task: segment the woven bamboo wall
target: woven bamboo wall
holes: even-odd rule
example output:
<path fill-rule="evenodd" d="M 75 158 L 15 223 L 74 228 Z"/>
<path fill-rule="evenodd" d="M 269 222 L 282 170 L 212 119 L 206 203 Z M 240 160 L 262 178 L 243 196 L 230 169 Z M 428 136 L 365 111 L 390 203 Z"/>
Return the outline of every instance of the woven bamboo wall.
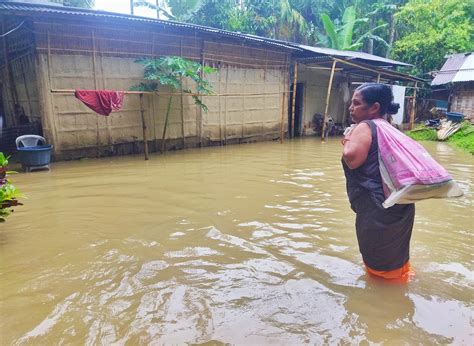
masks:
<path fill-rule="evenodd" d="M 463 113 L 467 117 L 465 118 L 474 119 L 474 83 L 473 82 L 469 83 L 463 83 L 464 85 L 457 86 L 454 91 L 453 96 L 453 100 L 451 106 L 451 111 Z"/>
<path fill-rule="evenodd" d="M 45 126 L 55 145 L 55 154 L 58 159 L 86 156 L 117 154 L 116 145 L 141 143 L 143 139 L 139 94 L 126 95 L 122 109 L 106 117 L 95 114 L 74 97 L 71 92 L 57 92 L 69 89 L 98 89 L 129 90 L 131 86 L 139 83 L 143 75 L 142 66 L 134 62 L 136 58 L 144 56 L 179 55 L 216 67 L 218 72 L 208 76 L 216 95 L 202 98 L 209 109 L 208 113 L 202 112 L 189 96 L 173 96 L 166 136 L 168 147 L 187 147 L 277 138 L 280 134 L 283 93 L 286 89 L 286 67 L 288 59 L 286 52 L 223 42 L 206 41 L 201 37 L 177 35 L 169 32 L 148 32 L 141 27 L 123 29 L 72 23 L 65 27 L 58 23 L 36 22 L 34 27 L 41 74 L 42 96 L 47 99 L 45 111 L 49 116 Z M 152 151 L 160 147 L 169 96 L 144 95 L 144 112 L 148 137 Z M 159 92 L 170 92 L 164 88 Z"/>

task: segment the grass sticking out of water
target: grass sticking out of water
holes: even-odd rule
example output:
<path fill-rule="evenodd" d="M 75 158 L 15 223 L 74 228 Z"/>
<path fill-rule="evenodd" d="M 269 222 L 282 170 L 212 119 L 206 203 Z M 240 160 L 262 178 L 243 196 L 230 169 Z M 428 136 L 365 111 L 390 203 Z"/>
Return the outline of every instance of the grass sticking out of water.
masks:
<path fill-rule="evenodd" d="M 461 129 L 447 139 L 446 141 L 462 149 L 467 151 L 472 154 L 474 154 L 474 125 L 472 125 L 466 120 L 462 125 Z M 432 128 L 421 127 L 411 131 L 405 132 L 408 136 L 418 141 L 436 141 L 437 137 L 436 130 Z"/>

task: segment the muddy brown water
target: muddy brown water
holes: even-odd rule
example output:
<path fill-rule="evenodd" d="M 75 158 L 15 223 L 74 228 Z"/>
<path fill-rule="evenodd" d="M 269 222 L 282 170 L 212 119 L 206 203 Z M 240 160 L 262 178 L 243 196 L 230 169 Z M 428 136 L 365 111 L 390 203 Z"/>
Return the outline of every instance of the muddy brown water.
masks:
<path fill-rule="evenodd" d="M 341 145 L 337 139 L 324 144 L 314 137 L 280 144 L 276 142 L 191 150 L 155 155 L 147 162 L 140 156 L 96 159 L 52 164 L 52 170 L 13 175 L 13 181 L 27 197 L 5 224 L 0 225 L 1 344 L 118 344 L 181 344 L 185 343 L 280 344 L 357 344 L 363 342 L 395 344 L 472 344 L 473 278 L 473 156 L 442 143 L 423 143 L 457 180 L 466 194 L 462 198 L 418 202 L 410 258 L 417 276 L 407 285 L 388 285 L 366 276 L 358 249 L 354 227 L 354 215 L 349 208 L 340 160 Z"/>

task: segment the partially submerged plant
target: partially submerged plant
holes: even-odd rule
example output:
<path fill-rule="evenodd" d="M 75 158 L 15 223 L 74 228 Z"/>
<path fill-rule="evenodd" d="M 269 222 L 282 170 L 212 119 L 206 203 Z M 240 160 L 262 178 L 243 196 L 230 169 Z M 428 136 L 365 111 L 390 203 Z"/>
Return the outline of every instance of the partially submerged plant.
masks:
<path fill-rule="evenodd" d="M 15 188 L 8 179 L 7 175 L 14 172 L 7 171 L 8 161 L 8 157 L 5 157 L 1 151 L 0 153 L 0 222 L 5 222 L 8 215 L 10 215 L 13 211 L 12 207 L 23 204 L 18 202 L 17 198 L 21 197 L 21 194 L 18 189 Z"/>
<path fill-rule="evenodd" d="M 141 91 L 154 92 L 158 91 L 159 86 L 167 86 L 171 87 L 172 91 L 182 91 L 183 93 L 191 95 L 196 105 L 207 112 L 208 108 L 199 97 L 202 95 L 210 95 L 214 92 L 210 83 L 204 79 L 204 74 L 210 74 L 217 70 L 208 66 L 204 66 L 199 63 L 177 56 L 166 56 L 157 59 L 143 58 L 136 60 L 137 63 L 144 65 L 144 79 L 147 81 L 133 87 L 132 90 Z M 164 149 L 166 131 L 171 105 L 173 94 L 169 98 L 164 127 L 162 143 L 162 153 Z M 184 83 L 191 80 L 195 85 L 195 91 L 184 87 Z"/>

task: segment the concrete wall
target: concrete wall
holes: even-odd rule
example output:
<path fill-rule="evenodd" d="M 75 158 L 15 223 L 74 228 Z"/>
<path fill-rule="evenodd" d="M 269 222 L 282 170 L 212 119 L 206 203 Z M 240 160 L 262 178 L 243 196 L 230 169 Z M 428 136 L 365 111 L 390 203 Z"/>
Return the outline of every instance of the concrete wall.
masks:
<path fill-rule="evenodd" d="M 55 159 L 66 159 L 135 153 L 142 151 L 143 137 L 139 94 L 125 95 L 123 106 L 120 111 L 112 113 L 107 117 L 96 114 L 76 99 L 72 93 L 55 93 L 50 90 L 81 89 L 100 89 L 127 90 L 142 80 L 143 72 L 142 66 L 127 58 L 97 56 L 95 62 L 95 74 L 93 57 L 84 55 L 52 54 L 48 66 L 48 56 L 40 53 L 37 68 L 40 75 L 39 82 L 42 100 L 44 134 L 54 146 Z M 277 138 L 280 133 L 281 99 L 284 88 L 284 70 L 276 69 L 262 69 L 221 66 L 216 73 L 209 75 L 208 79 L 213 85 L 216 96 L 203 97 L 203 102 L 210 108 L 207 113 L 200 110 L 190 96 L 173 96 L 166 135 L 168 149 L 229 143 Z M 144 95 L 144 112 L 150 151 L 156 151 L 160 149 L 169 96 Z M 160 89 L 162 93 L 171 90 Z"/>

